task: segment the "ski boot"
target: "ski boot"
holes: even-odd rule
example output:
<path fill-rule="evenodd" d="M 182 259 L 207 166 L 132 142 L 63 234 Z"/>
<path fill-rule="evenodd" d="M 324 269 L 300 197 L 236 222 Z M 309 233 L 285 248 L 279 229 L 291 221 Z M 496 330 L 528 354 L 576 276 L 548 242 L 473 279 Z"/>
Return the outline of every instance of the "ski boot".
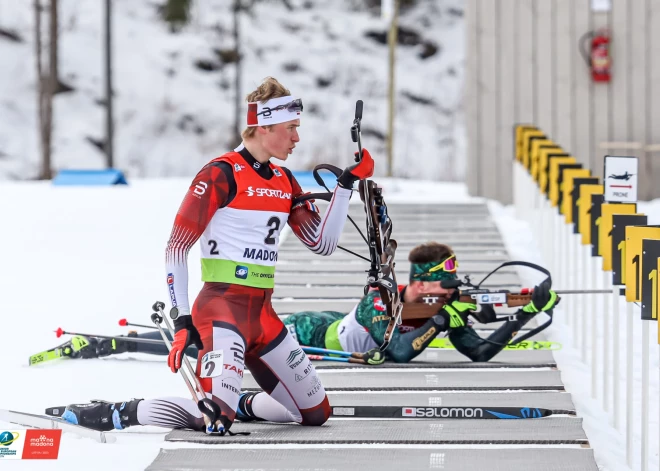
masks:
<path fill-rule="evenodd" d="M 236 419 L 242 422 L 246 422 L 257 421 L 262 420 L 253 413 L 252 406 L 252 402 L 254 398 L 258 392 L 248 392 L 240 394 L 239 399 L 238 406 L 236 412 Z"/>
<path fill-rule="evenodd" d="M 140 425 L 137 419 L 137 409 L 139 402 L 143 399 L 135 399 L 128 402 L 113 403 L 104 401 L 95 401 L 85 404 L 72 404 L 67 406 L 61 418 L 70 423 L 99 431 L 122 430 L 130 426 Z"/>
<path fill-rule="evenodd" d="M 135 342 L 122 340 L 120 336 L 116 338 L 108 339 L 104 338 L 98 340 L 96 347 L 96 353 L 98 357 L 105 357 L 114 354 L 118 354 L 128 352 L 137 352 L 137 343 Z M 137 331 L 130 331 L 126 337 L 138 337 Z"/>

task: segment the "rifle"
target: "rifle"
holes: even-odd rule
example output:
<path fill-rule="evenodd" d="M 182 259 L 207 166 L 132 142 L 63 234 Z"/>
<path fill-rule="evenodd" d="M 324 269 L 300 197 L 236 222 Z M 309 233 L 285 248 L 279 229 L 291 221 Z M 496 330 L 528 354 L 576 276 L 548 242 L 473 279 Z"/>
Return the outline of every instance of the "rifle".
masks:
<path fill-rule="evenodd" d="M 371 263 L 367 272 L 367 278 L 364 290 L 365 296 L 370 288 L 377 288 L 384 304 L 389 321 L 380 350 L 385 351 L 389 345 L 395 328 L 401 324 L 402 304 L 394 270 L 394 261 L 397 245 L 397 241 L 391 238 L 393 226 L 388 214 L 386 205 L 382 195 L 382 191 L 373 180 L 366 179 L 359 182 L 358 190 L 365 209 L 367 236 L 365 236 L 349 215 L 348 217 L 367 244 L 369 249 L 369 259 L 339 246 L 339 248 Z M 342 173 L 341 169 L 329 164 L 318 164 L 313 171 L 313 175 L 317 183 L 326 189 L 328 193 L 315 193 L 304 195 L 294 200 L 293 205 L 309 199 L 319 199 L 330 201 L 332 194 L 320 175 L 318 170 L 330 170 L 337 178 Z M 358 154 L 355 161 L 359 162 L 362 157 L 361 134 L 361 123 L 363 107 L 363 102 L 359 99 L 356 103 L 355 115 L 351 131 L 352 141 L 358 144 Z"/>

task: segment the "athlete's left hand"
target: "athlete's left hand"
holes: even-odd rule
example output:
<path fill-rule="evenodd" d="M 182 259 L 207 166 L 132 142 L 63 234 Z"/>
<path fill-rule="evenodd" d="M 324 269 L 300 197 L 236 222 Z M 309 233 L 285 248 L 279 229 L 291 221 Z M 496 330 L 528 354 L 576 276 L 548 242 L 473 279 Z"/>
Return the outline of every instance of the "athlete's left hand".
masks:
<path fill-rule="evenodd" d="M 385 362 L 385 356 L 382 351 L 378 348 L 374 348 L 363 354 L 364 358 L 368 365 L 379 365 Z"/>
<path fill-rule="evenodd" d="M 366 148 L 362 148 L 362 159 L 355 164 L 346 168 L 338 178 L 337 181 L 339 186 L 348 189 L 352 189 L 355 181 L 365 179 L 371 177 L 374 172 L 374 161 L 369 152 Z M 358 154 L 356 151 L 355 157 L 357 160 Z"/>

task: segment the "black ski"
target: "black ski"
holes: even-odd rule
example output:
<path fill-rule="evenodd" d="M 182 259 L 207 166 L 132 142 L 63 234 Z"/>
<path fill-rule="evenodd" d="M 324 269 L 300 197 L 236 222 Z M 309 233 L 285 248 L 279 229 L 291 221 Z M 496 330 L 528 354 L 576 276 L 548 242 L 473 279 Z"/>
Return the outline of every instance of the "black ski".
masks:
<path fill-rule="evenodd" d="M 407 418 L 430 419 L 531 419 L 547 417 L 557 414 L 575 415 L 574 411 L 527 407 L 456 407 L 410 406 L 332 406 L 332 417 L 375 418 Z"/>

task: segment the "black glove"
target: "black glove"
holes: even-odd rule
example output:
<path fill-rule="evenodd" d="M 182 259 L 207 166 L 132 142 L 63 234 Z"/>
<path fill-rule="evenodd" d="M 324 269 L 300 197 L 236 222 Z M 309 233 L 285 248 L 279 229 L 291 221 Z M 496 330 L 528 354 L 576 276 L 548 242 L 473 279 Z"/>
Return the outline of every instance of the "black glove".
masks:
<path fill-rule="evenodd" d="M 550 289 L 551 285 L 549 280 L 547 280 L 534 288 L 532 293 L 531 302 L 524 306 L 522 310 L 526 313 L 531 314 L 541 312 L 541 311 L 546 312 L 551 310 L 559 303 L 560 299 L 555 292 Z"/>

